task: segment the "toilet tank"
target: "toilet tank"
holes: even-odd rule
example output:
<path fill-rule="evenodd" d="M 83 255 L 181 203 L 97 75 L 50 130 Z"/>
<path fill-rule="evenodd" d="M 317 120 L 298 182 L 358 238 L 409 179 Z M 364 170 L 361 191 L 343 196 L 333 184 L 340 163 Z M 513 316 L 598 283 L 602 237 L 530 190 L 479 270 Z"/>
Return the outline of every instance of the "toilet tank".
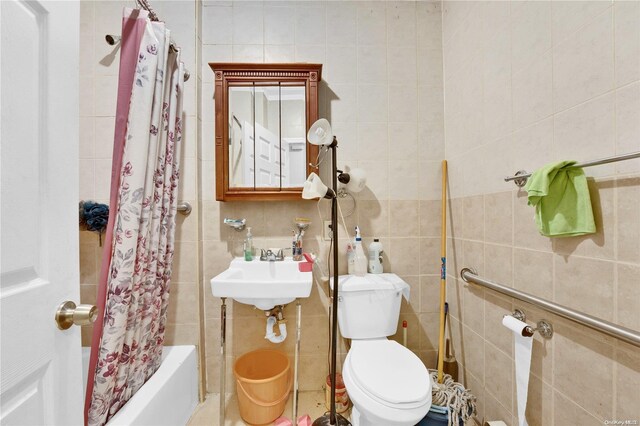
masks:
<path fill-rule="evenodd" d="M 339 276 L 338 323 L 342 337 L 354 339 L 380 338 L 390 336 L 396 333 L 399 317 L 400 308 L 403 296 L 408 302 L 410 286 L 395 274 L 387 273 L 383 274 L 366 274 L 363 278 L 352 275 Z"/>

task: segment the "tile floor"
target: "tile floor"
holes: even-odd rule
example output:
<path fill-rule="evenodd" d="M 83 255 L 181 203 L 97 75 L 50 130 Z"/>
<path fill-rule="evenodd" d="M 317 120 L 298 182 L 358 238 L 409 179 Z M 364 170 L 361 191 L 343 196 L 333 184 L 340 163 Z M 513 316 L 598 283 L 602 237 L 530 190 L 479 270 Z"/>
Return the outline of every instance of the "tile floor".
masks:
<path fill-rule="evenodd" d="M 219 426 L 219 394 L 208 394 L 207 398 L 204 403 L 200 404 L 196 409 L 187 426 Z M 327 410 L 324 403 L 325 399 L 325 395 L 324 391 L 308 391 L 299 393 L 298 416 L 308 414 L 313 420 L 320 416 Z M 227 394 L 226 419 L 225 426 L 244 426 L 245 424 L 240 417 L 236 398 L 235 394 Z M 293 399 L 291 395 L 285 409 L 283 416 L 290 418 L 292 417 L 292 405 Z"/>

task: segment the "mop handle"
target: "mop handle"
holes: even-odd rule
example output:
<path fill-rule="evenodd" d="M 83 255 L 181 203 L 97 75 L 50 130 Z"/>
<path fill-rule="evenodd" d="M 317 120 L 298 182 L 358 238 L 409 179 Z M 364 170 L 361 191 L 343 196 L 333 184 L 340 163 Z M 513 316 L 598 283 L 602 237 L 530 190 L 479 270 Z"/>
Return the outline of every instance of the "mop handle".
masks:
<path fill-rule="evenodd" d="M 446 288 L 446 201 L 447 167 L 447 160 L 442 160 L 442 201 L 441 224 L 441 259 L 440 294 L 440 318 L 438 362 L 437 366 L 438 376 L 438 383 L 442 383 L 443 379 L 444 352 L 445 316 Z"/>

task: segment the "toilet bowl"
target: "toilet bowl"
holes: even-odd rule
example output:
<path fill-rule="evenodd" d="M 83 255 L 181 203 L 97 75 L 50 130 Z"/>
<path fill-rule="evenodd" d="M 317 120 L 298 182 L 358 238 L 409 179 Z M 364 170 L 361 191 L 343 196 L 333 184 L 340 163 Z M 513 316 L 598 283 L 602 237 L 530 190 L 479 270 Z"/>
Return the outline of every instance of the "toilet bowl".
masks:
<path fill-rule="evenodd" d="M 343 378 L 350 398 L 354 405 L 352 412 L 352 425 L 357 426 L 397 426 L 414 425 L 420 421 L 430 409 L 432 399 L 430 378 L 426 367 L 414 353 L 396 342 L 386 339 L 354 340 L 343 367 Z"/>
<path fill-rule="evenodd" d="M 346 389 L 353 404 L 351 423 L 355 426 L 413 426 L 423 418 L 431 407 L 431 381 L 428 371 L 422 362 L 413 352 L 387 337 L 396 333 L 402 298 L 409 299 L 410 286 L 396 275 L 386 273 L 359 277 L 349 275 L 340 277 L 339 285 L 338 321 L 342 336 L 353 340 L 342 370 Z"/>

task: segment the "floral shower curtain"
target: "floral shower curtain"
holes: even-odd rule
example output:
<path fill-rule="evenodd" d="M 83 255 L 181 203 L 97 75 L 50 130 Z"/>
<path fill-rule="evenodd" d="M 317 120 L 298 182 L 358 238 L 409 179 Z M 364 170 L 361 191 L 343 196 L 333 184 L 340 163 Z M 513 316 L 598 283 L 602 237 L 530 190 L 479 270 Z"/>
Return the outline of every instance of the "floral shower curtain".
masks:
<path fill-rule="evenodd" d="M 182 93 L 184 82 L 184 68 L 179 53 L 169 49 L 170 33 L 162 22 L 151 22 L 146 11 L 125 9 L 123 18 L 120 67 L 111 188 L 111 208 L 102 263 L 97 302 L 101 314 L 94 326 L 85 408 L 85 423 L 89 425 L 104 425 L 157 370 L 161 362 L 173 255 L 182 126 Z"/>

